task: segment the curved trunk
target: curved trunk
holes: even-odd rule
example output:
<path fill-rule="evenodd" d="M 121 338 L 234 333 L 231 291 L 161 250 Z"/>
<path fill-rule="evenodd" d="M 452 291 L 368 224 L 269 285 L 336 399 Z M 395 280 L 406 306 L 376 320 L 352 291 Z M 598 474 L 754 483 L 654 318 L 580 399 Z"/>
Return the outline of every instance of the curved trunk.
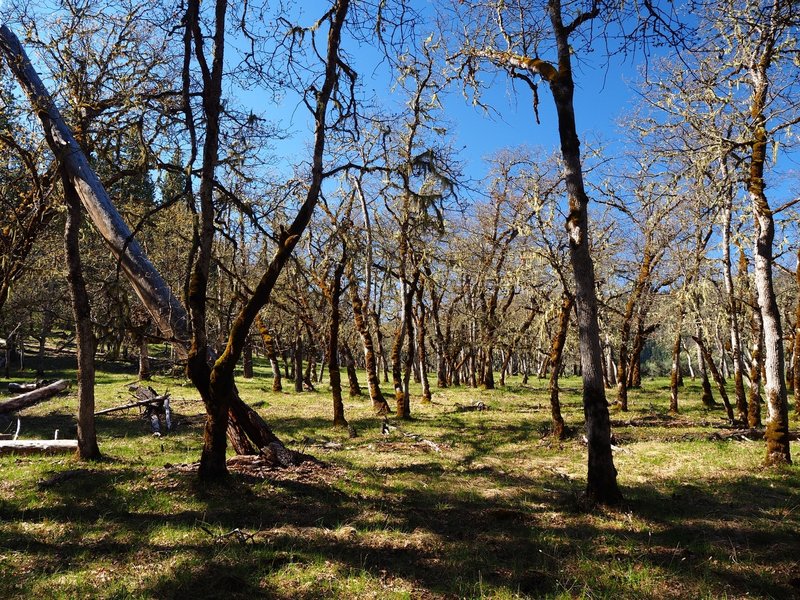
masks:
<path fill-rule="evenodd" d="M 114 205 L 67 126 L 13 33 L 5 26 L 0 26 L 0 48 L 21 86 L 30 100 L 42 125 L 49 146 L 60 160 L 88 215 L 120 265 L 122 271 L 165 338 L 171 340 L 180 355 L 185 358 L 189 351 L 189 336 L 188 317 L 186 311 L 158 272 L 149 261 Z M 235 451 L 241 454 L 254 452 L 249 439 L 257 446 L 265 439 L 278 440 L 257 413 L 241 401 L 234 386 L 232 394 L 229 435 Z"/>

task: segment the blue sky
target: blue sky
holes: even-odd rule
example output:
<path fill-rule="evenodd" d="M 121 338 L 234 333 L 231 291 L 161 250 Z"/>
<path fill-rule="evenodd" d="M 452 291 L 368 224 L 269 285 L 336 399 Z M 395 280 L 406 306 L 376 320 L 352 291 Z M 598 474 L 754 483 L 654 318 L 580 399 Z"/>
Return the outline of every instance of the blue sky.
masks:
<path fill-rule="evenodd" d="M 505 73 L 487 70 L 484 78 L 490 85 L 481 98 L 494 110 L 490 113 L 473 105 L 463 94 L 460 86 L 455 83 L 451 92 L 441 97 L 450 137 L 464 164 L 465 176 L 475 179 L 482 177 L 486 170 L 483 159 L 504 148 L 522 145 L 543 149 L 548 155 L 559 147 L 557 123 L 552 98 L 546 84 L 539 84 L 539 112 L 541 124 L 536 123 L 532 106 L 531 92 L 524 83 L 513 82 Z M 628 81 L 636 79 L 636 68 L 629 62 L 622 66 L 617 63 L 611 71 L 592 62 L 592 58 L 605 60 L 601 52 L 588 57 L 582 56 L 575 66 L 575 110 L 579 135 L 583 138 L 598 139 L 613 146 L 619 137 L 617 122 L 633 96 Z M 380 63 L 375 48 L 344 39 L 343 48 L 353 58 L 365 96 L 373 96 L 395 111 L 404 100 L 399 93 L 393 96 L 388 66 Z M 288 95 L 273 114 L 295 133 L 290 139 L 276 145 L 279 156 L 284 156 L 283 165 L 287 168 L 311 140 L 311 122 L 308 112 L 296 96 Z M 302 9 L 301 23 L 306 26 L 324 10 L 312 8 L 319 2 L 308 2 Z"/>

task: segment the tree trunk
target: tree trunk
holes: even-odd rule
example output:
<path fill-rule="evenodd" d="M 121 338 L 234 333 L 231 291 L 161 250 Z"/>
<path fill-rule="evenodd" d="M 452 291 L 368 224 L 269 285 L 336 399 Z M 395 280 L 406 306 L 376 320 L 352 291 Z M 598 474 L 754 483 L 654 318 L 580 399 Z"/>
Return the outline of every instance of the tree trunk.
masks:
<path fill-rule="evenodd" d="M 273 383 L 272 388 L 273 392 L 281 392 L 282 388 L 281 373 L 279 364 L 277 358 L 274 339 L 265 323 L 259 314 L 255 319 L 255 323 L 264 344 L 267 357 L 270 363 L 273 374 Z"/>
<path fill-rule="evenodd" d="M 708 375 L 708 368 L 706 362 L 699 345 L 697 347 L 698 354 L 699 368 L 701 375 L 701 387 L 702 391 L 701 400 L 702 404 L 707 407 L 714 407 L 716 403 L 713 397 L 713 394 Z"/>
<path fill-rule="evenodd" d="M 44 309 L 42 319 L 42 325 L 38 341 L 39 343 L 37 358 L 37 375 L 44 374 L 44 364 L 46 353 L 46 343 L 52 327 L 53 315 L 52 310 Z"/>
<path fill-rule="evenodd" d="M 683 311 L 681 307 L 677 327 L 677 331 L 673 345 L 672 352 L 672 365 L 670 383 L 670 413 L 676 414 L 679 412 L 678 401 L 679 377 L 680 373 L 680 355 L 682 344 L 682 336 L 681 332 L 683 317 Z"/>
<path fill-rule="evenodd" d="M 725 204 L 723 210 L 723 273 L 727 302 L 726 306 L 730 330 L 731 349 L 737 416 L 742 422 L 746 422 L 748 411 L 743 379 L 744 368 L 743 364 L 738 316 L 739 310 L 739 303 L 736 298 L 733 284 L 730 242 L 731 228 L 731 219 L 733 207 L 733 190 L 729 178 L 726 159 L 721 159 L 722 178 L 726 187 L 724 195 Z"/>
<path fill-rule="evenodd" d="M 59 159 L 91 220 L 111 251 L 129 282 L 165 338 L 173 342 L 182 357 L 188 356 L 190 338 L 187 312 L 149 261 L 114 205 L 46 90 L 15 36 L 6 26 L 0 26 L 0 50 L 30 101 L 43 127 L 49 147 Z M 264 439 L 277 440 L 262 419 L 238 397 L 234 390 L 232 413 L 231 441 L 236 451 L 241 454 L 254 451 L 241 430 L 236 428 L 246 423 L 255 444 Z"/>
<path fill-rule="evenodd" d="M 610 422 L 602 373 L 602 357 L 598 324 L 594 269 L 590 251 L 588 224 L 588 199 L 584 187 L 580 154 L 580 144 L 576 129 L 573 105 L 574 86 L 571 65 L 571 47 L 568 39 L 569 31 L 563 26 L 560 0 L 551 0 L 548 5 L 558 50 L 558 69 L 549 81 L 557 112 L 565 181 L 569 202 L 569 215 L 567 221 L 570 251 L 576 288 L 576 301 L 580 352 L 583 377 L 583 399 L 588 445 L 588 479 L 586 492 L 589 500 L 607 504 L 617 504 L 623 499 L 618 487 L 610 442 Z"/>
<path fill-rule="evenodd" d="M 303 338 L 302 333 L 298 333 L 295 339 L 295 344 L 293 356 L 294 365 L 293 369 L 294 373 L 294 392 L 303 393 L 303 381 L 304 377 L 303 364 L 303 355 L 304 351 L 303 344 Z"/>
<path fill-rule="evenodd" d="M 551 410 L 553 425 L 553 436 L 562 441 L 565 437 L 565 428 L 560 405 L 558 380 L 561 371 L 563 351 L 569 326 L 569 316 L 574 304 L 574 296 L 564 291 L 559 317 L 558 328 L 551 344 L 550 360 L 553 366 L 549 383 L 549 390 Z"/>
<path fill-rule="evenodd" d="M 400 326 L 404 331 L 404 336 L 407 341 L 407 348 L 403 362 L 402 382 L 400 392 L 397 396 L 397 417 L 403 419 L 411 419 L 410 402 L 410 379 L 416 352 L 413 333 L 413 299 L 420 272 L 416 270 L 411 282 L 403 282 L 403 318 Z"/>
<path fill-rule="evenodd" d="M 395 332 L 391 355 L 392 377 L 396 407 L 398 411 L 405 411 L 404 402 L 402 371 L 402 347 L 405 335 L 405 323 L 401 320 L 397 327 Z M 402 414 L 397 415 L 402 418 Z"/>
<path fill-rule="evenodd" d="M 506 383 L 506 374 L 511 370 L 510 366 L 513 355 L 513 350 L 509 348 L 504 352 L 500 372 L 501 374 L 500 379 L 500 383 L 501 387 L 505 387 Z"/>
<path fill-rule="evenodd" d="M 441 325 L 440 313 L 441 305 L 441 296 L 437 295 L 434 283 L 429 284 L 431 291 L 431 311 L 434 327 L 434 335 L 436 351 L 437 379 L 437 387 L 441 389 L 448 386 L 447 368 L 448 358 L 448 353 L 445 341 L 445 337 Z"/>
<path fill-rule="evenodd" d="M 390 408 L 381 391 L 372 337 L 363 312 L 363 303 L 360 297 L 357 281 L 352 263 L 349 263 L 348 272 L 351 304 L 353 311 L 355 326 L 361 337 L 364 350 L 365 366 L 369 392 L 375 414 L 384 415 L 390 412 Z"/>
<path fill-rule="evenodd" d="M 346 246 L 344 246 L 342 258 L 336 266 L 334 272 L 330 298 L 331 306 L 328 353 L 328 367 L 333 405 L 333 427 L 347 427 L 347 422 L 345 418 L 341 386 L 341 377 L 339 363 L 339 349 L 340 299 L 342 292 L 342 278 L 347 258 Z"/>
<path fill-rule="evenodd" d="M 242 354 L 243 379 L 252 379 L 254 375 L 253 366 L 253 350 L 252 339 L 248 336 L 247 340 L 244 346 Z"/>
<path fill-rule="evenodd" d="M 416 324 L 418 360 L 422 387 L 422 403 L 430 403 L 432 398 L 429 380 L 427 370 L 427 353 L 425 341 L 425 310 L 420 298 L 417 308 L 417 320 Z M 417 293 L 421 294 L 421 290 Z"/>
<path fill-rule="evenodd" d="M 730 403 L 728 397 L 725 387 L 725 381 L 715 364 L 710 353 L 699 337 L 693 335 L 693 338 L 702 353 L 704 362 L 711 371 L 714 379 L 718 386 L 718 390 L 724 404 L 728 418 L 731 423 L 735 423 L 733 408 Z"/>
<path fill-rule="evenodd" d="M 141 381 L 147 381 L 151 379 L 150 363 L 149 358 L 149 347 L 146 335 L 142 334 L 138 338 L 139 356 L 138 365 L 139 363 L 138 374 L 138 379 Z"/>
<path fill-rule="evenodd" d="M 342 344 L 343 355 L 345 356 L 349 389 L 349 397 L 358 397 L 362 396 L 362 391 L 358 379 L 355 361 L 354 357 L 350 348 L 347 344 Z"/>
<path fill-rule="evenodd" d="M 95 338 L 92 326 L 90 303 L 83 275 L 79 245 L 79 233 L 81 222 L 80 201 L 69 179 L 62 169 L 62 184 L 67 210 L 67 216 L 65 228 L 65 251 L 75 325 L 77 353 L 78 406 L 77 419 L 78 456 L 84 460 L 95 460 L 101 458 L 97 441 L 94 416 L 95 408 L 94 388 L 95 384 Z"/>
<path fill-rule="evenodd" d="M 761 376 L 763 365 L 763 351 L 764 347 L 763 336 L 763 324 L 755 295 L 753 293 L 750 324 L 752 341 L 751 352 L 751 364 L 749 373 L 750 379 L 748 414 L 747 422 L 750 427 L 758 427 L 762 426 L 761 417 L 761 406 L 763 402 L 761 394 Z"/>
<path fill-rule="evenodd" d="M 691 353 L 685 343 L 682 344 L 683 350 L 686 354 L 687 358 L 687 366 L 691 380 L 693 381 L 696 379 L 696 375 L 695 370 L 693 366 L 692 360 Z"/>
<path fill-rule="evenodd" d="M 483 385 L 485 389 L 490 390 L 495 389 L 495 382 L 493 370 L 493 363 L 494 355 L 492 346 L 485 347 L 485 359 L 483 371 Z"/>
<path fill-rule="evenodd" d="M 772 34 L 759 49 L 761 53 L 753 57 L 753 62 L 748 67 L 751 90 L 750 114 L 753 139 L 747 181 L 748 193 L 752 204 L 755 228 L 754 261 L 754 276 L 764 333 L 764 390 L 767 408 L 766 438 L 767 442 L 766 455 L 767 464 L 791 463 L 788 414 L 788 395 L 784 376 L 785 362 L 781 321 L 772 278 L 773 258 L 774 218 L 765 194 L 764 171 L 768 142 L 767 121 L 765 113 L 768 104 L 769 70 L 777 42 Z M 769 17 L 774 20 L 777 11 L 773 11 Z M 775 24 L 770 19 L 770 27 Z"/>
<path fill-rule="evenodd" d="M 797 252 L 796 278 L 797 291 L 794 340 L 792 365 L 793 385 L 793 389 L 795 404 L 795 410 L 796 414 L 800 415 L 800 248 Z"/>

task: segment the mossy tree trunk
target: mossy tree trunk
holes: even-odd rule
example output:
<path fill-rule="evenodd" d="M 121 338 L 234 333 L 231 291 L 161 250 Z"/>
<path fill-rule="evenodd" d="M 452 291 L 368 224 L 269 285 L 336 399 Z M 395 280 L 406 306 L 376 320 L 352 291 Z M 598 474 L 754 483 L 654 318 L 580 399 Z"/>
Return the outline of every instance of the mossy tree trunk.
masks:
<path fill-rule="evenodd" d="M 769 72 L 774 56 L 780 51 L 776 48 L 782 27 L 778 22 L 783 8 L 791 4 L 777 1 L 769 14 L 762 15 L 766 18 L 758 49 L 747 66 L 748 81 L 751 88 L 750 109 L 752 142 L 747 180 L 747 189 L 752 205 L 755 229 L 754 258 L 754 276 L 764 333 L 764 393 L 767 407 L 766 460 L 768 464 L 791 463 L 787 390 L 784 376 L 785 364 L 782 325 L 772 279 L 773 260 L 774 220 L 765 192 L 764 169 L 767 157 L 768 136 L 765 112 L 769 101 Z"/>

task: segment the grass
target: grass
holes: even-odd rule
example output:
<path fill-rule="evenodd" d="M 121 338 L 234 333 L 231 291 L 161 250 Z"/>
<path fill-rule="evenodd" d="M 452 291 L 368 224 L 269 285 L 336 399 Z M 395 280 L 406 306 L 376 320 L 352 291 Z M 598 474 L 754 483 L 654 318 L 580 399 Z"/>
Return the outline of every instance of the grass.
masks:
<path fill-rule="evenodd" d="M 800 598 L 800 475 L 797 468 L 762 469 L 763 443 L 708 440 L 724 421 L 724 410 L 702 408 L 699 388 L 687 379 L 679 417 L 669 417 L 667 381 L 651 380 L 630 394 L 631 412 L 612 412 L 619 479 L 626 501 L 620 508 L 589 510 L 582 504 L 587 452 L 581 441 L 580 381 L 572 377 L 562 381 L 564 418 L 578 433 L 562 443 L 548 437 L 549 410 L 545 382 L 511 380 L 508 388 L 490 391 L 461 388 L 435 391 L 433 404 L 412 403 L 413 419 L 384 435 L 366 397 L 346 401 L 347 416 L 359 434 L 353 439 L 331 427 L 331 401 L 324 384 L 318 392 L 272 394 L 267 369 L 259 363 L 254 380 L 238 380 L 242 396 L 259 410 L 284 441 L 327 462 L 331 468 L 273 472 L 265 479 L 233 474 L 225 485 L 202 485 L 188 466 L 199 457 L 203 410 L 195 392 L 181 380 L 157 377 L 152 386 L 172 392 L 177 431 L 156 439 L 134 410 L 97 418 L 103 461 L 85 464 L 66 456 L 0 456 L 0 597 L 7 598 L 656 598 Z M 22 437 L 73 436 L 75 401 L 74 393 L 22 412 Z M 113 364 L 98 376 L 97 409 L 125 403 L 134 374 L 125 364 Z M 48 376 L 71 375 L 69 359 L 49 365 Z M 457 413 L 455 406 L 482 400 L 491 410 Z M 440 453 L 419 438 L 436 443 Z"/>

